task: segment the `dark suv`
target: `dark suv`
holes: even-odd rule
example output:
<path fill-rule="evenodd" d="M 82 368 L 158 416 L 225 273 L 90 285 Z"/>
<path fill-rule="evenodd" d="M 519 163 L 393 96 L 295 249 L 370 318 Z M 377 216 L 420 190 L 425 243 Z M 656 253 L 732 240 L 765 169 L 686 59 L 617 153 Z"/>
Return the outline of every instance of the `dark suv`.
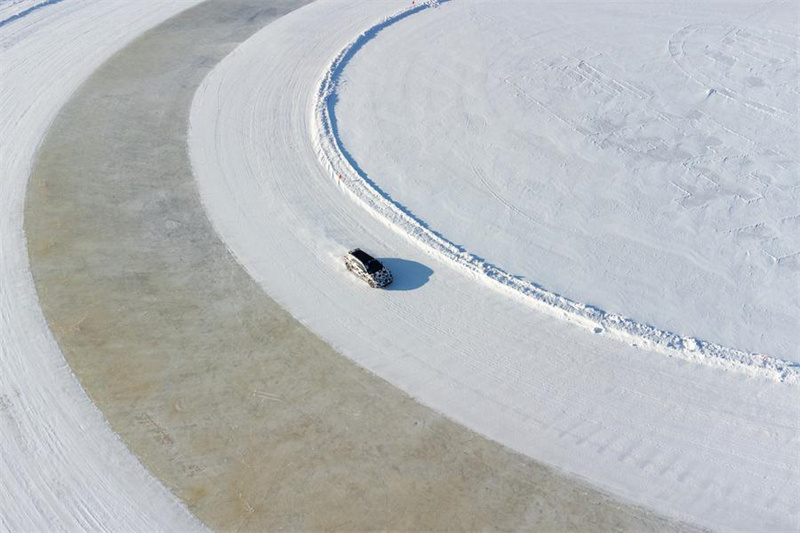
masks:
<path fill-rule="evenodd" d="M 345 264 L 348 269 L 366 282 L 372 287 L 384 287 L 392 283 L 393 279 L 391 272 L 379 261 L 367 253 L 358 248 L 348 252 L 345 256 Z"/>

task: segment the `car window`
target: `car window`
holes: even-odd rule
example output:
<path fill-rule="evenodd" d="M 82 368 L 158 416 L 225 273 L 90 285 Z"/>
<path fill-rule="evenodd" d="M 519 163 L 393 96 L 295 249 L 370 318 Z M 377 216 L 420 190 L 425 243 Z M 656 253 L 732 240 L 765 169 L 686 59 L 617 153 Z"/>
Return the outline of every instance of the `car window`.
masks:
<path fill-rule="evenodd" d="M 379 271 L 383 268 L 382 264 L 378 261 L 376 260 L 372 260 L 367 263 L 366 268 L 367 268 L 367 272 L 371 274 L 375 273 Z"/>

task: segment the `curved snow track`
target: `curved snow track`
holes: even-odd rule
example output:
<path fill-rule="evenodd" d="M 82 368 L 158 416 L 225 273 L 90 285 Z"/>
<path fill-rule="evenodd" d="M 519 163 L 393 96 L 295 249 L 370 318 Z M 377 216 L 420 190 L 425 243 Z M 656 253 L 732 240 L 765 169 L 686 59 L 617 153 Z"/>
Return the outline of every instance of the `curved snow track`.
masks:
<path fill-rule="evenodd" d="M 656 337 L 673 357 L 647 357 L 647 351 L 586 330 L 475 281 L 486 280 L 486 269 L 441 238 L 440 253 L 432 254 L 408 238 L 409 232 L 427 243 L 438 237 L 401 211 L 353 171 L 335 137 L 327 97 L 335 98 L 336 70 L 359 45 L 395 18 L 384 18 L 391 5 L 322 3 L 306 9 L 303 24 L 287 19 L 250 39 L 216 68 L 197 92 L 191 116 L 190 150 L 203 201 L 217 231 L 253 278 L 300 320 L 349 357 L 446 415 L 516 450 L 562 468 L 630 500 L 689 521 L 723 529 L 794 528 L 800 520 L 798 443 L 795 434 L 798 412 L 796 371 L 780 361 L 700 343 L 691 351 L 693 341 L 622 321 L 622 332 Z M 350 278 L 340 261 L 343 251 L 358 244 L 375 253 L 397 272 L 398 284 L 389 291 L 368 291 Z M 549 303 L 578 310 L 578 317 L 617 325 L 617 319 L 537 290 L 531 291 Z M 378 222 L 372 211 L 351 200 L 354 189 L 359 199 L 390 214 L 390 220 L 404 224 L 403 230 Z M 363 18 L 368 8 L 378 25 L 367 31 L 353 22 L 356 11 Z M 410 22 L 409 14 L 425 17 L 424 7 L 394 16 Z M 319 168 L 320 149 L 335 165 Z M 334 63 L 319 50 L 341 50 Z M 496 270 L 489 274 L 517 284 Z M 690 364 L 686 359 L 712 362 L 708 365 Z"/>

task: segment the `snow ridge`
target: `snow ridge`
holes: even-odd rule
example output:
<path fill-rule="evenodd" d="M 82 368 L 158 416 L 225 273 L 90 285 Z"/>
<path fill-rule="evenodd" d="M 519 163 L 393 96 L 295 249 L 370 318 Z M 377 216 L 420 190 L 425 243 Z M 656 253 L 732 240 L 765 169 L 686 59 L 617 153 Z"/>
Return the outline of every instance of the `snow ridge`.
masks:
<path fill-rule="evenodd" d="M 547 290 L 531 281 L 511 274 L 475 256 L 429 228 L 426 223 L 413 216 L 397 204 L 362 172 L 340 141 L 334 109 L 338 98 L 338 86 L 344 69 L 355 54 L 382 30 L 412 15 L 433 7 L 438 7 L 438 3 L 427 2 L 403 9 L 387 17 L 364 31 L 346 45 L 334 58 L 324 73 L 315 98 L 311 127 L 315 149 L 320 161 L 340 187 L 376 217 L 426 250 L 448 259 L 481 280 L 559 318 L 581 325 L 596 333 L 608 333 L 622 341 L 669 356 L 787 383 L 800 383 L 800 364 L 761 354 L 752 353 L 663 330 L 583 303 L 577 302 Z"/>

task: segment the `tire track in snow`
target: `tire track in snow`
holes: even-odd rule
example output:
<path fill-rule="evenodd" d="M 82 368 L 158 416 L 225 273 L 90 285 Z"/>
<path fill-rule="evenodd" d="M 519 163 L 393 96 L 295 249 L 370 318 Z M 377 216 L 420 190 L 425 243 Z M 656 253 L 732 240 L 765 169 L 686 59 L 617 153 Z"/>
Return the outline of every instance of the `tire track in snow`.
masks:
<path fill-rule="evenodd" d="M 780 382 L 797 383 L 800 379 L 800 364 L 763 354 L 753 353 L 660 329 L 551 292 L 532 281 L 513 275 L 465 250 L 447 239 L 395 202 L 361 171 L 339 138 L 335 110 L 342 73 L 355 54 L 383 30 L 413 15 L 429 9 L 439 3 L 427 3 L 406 8 L 387 17 L 361 33 L 340 50 L 323 74 L 314 103 L 311 132 L 318 157 L 333 179 L 338 181 L 343 190 L 376 217 L 431 253 L 444 257 L 477 278 L 552 315 L 583 326 L 595 333 L 608 333 L 621 340 L 668 356 L 754 375 L 763 376 Z"/>
<path fill-rule="evenodd" d="M 686 26 L 674 34 L 668 42 L 668 51 L 670 58 L 674 63 L 687 77 L 707 90 L 709 95 L 718 94 L 771 117 L 781 120 L 787 127 L 794 128 L 796 117 L 793 113 L 761 101 L 746 98 L 738 91 L 733 88 L 722 85 L 720 80 L 716 80 L 692 67 L 686 52 L 686 44 L 690 36 L 698 32 L 704 32 L 709 30 L 710 24 L 692 24 Z M 726 33 L 736 35 L 745 30 L 741 28 L 733 28 Z"/>
<path fill-rule="evenodd" d="M 185 152 L 186 114 L 196 88 L 211 67 L 250 31 L 257 30 L 272 8 L 285 9 L 297 0 L 212 0 L 158 28 L 114 57 L 92 76 L 59 115 L 41 149 L 28 198 L 27 224 L 33 269 L 43 310 L 65 355 L 103 412 L 140 457 L 211 526 L 221 530 L 397 530 L 568 529 L 577 522 L 585 530 L 684 530 L 688 529 L 619 502 L 475 435 L 346 360 L 295 321 L 262 292 L 234 260 L 205 217 Z M 261 166 L 282 153 L 273 145 L 268 158 L 244 163 L 250 171 L 265 178 L 255 195 L 286 208 L 279 217 L 294 222 L 315 197 L 296 198 L 295 179 L 271 190 L 269 180 L 278 180 Z M 278 111 L 270 122 L 247 117 L 247 131 L 274 130 L 284 142 L 303 144 L 305 159 L 293 148 L 283 148 L 318 172 L 316 159 L 305 138 L 277 125 L 287 117 Z M 296 116 L 307 117 L 304 95 L 313 93 L 317 67 L 299 85 L 275 91 L 283 99 L 272 110 L 301 109 Z M 296 19 L 316 33 L 328 33 L 331 17 L 303 19 L 298 10 Z M 333 46 L 322 41 L 322 56 L 303 57 L 322 69 Z M 277 42 L 258 50 L 290 63 Z M 296 74 L 292 63 L 269 80 L 274 84 Z M 242 225 L 250 222 L 247 210 L 227 211 Z M 262 31 L 269 36 L 295 15 L 289 15 Z M 276 216 L 274 206 L 266 205 L 251 218 Z M 312 277 L 324 278 L 331 273 L 318 265 Z M 339 211 L 336 223 L 347 224 L 347 213 Z M 307 250 L 313 238 L 297 240 Z M 361 1 L 358 10 L 376 9 Z M 0 420 L 6 402 L 0 394 Z M 278 41 L 296 36 L 296 28 Z"/>
<path fill-rule="evenodd" d="M 39 3 L 10 16 L 4 20 L 0 20 L 0 28 L 4 26 L 9 23 L 22 18 L 33 12 L 45 7 L 64 1 L 62 0 L 46 0 L 46 1 Z"/>

